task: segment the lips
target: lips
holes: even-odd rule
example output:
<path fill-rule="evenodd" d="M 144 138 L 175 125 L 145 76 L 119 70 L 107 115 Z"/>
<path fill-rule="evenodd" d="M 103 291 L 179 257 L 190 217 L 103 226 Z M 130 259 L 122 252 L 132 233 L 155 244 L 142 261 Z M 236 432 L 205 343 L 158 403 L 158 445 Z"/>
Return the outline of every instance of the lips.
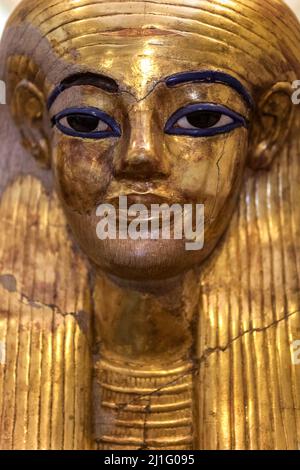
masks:
<path fill-rule="evenodd" d="M 120 194 L 116 197 L 109 198 L 105 202 L 114 206 L 117 211 L 117 216 L 119 220 L 127 218 L 126 219 L 129 223 L 137 217 L 135 216 L 128 215 L 128 211 L 132 205 L 138 204 L 146 207 L 148 214 L 145 219 L 138 218 L 141 220 L 150 221 L 153 219 L 153 215 L 151 216 L 152 205 L 159 205 L 166 204 L 171 207 L 174 201 L 170 202 L 168 198 L 155 194 L 151 193 L 131 193 L 129 194 Z M 127 197 L 127 211 L 120 207 L 120 197 Z M 173 216 L 171 214 L 171 225 L 173 221 Z"/>
<path fill-rule="evenodd" d="M 134 204 L 142 204 L 150 210 L 151 209 L 151 205 L 156 204 L 168 204 L 172 205 L 168 199 L 164 197 L 155 194 L 147 193 L 148 194 L 132 193 L 134 194 L 123 195 L 121 194 L 117 197 L 110 199 L 108 202 L 115 206 L 117 209 L 119 206 L 119 197 L 122 196 L 126 196 L 127 198 L 127 203 L 128 207 L 129 207 Z"/>

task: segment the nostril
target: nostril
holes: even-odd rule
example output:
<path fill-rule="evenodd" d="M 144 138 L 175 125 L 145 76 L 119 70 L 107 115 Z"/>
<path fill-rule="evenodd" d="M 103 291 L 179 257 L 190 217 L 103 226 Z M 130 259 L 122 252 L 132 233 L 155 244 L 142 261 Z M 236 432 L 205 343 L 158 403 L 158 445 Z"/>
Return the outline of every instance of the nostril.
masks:
<path fill-rule="evenodd" d="M 124 176 L 137 179 L 153 177 L 159 175 L 164 176 L 163 166 L 163 162 L 157 156 L 146 150 L 141 149 L 137 152 L 128 153 L 124 158 L 122 158 L 116 163 L 115 168 L 115 175 L 120 177 L 124 177 Z"/>
<path fill-rule="evenodd" d="M 133 153 L 135 154 L 128 155 L 128 156 L 125 160 L 126 164 L 131 164 L 135 166 L 154 164 L 156 159 L 154 155 L 145 150 L 140 150 L 140 151 Z"/>

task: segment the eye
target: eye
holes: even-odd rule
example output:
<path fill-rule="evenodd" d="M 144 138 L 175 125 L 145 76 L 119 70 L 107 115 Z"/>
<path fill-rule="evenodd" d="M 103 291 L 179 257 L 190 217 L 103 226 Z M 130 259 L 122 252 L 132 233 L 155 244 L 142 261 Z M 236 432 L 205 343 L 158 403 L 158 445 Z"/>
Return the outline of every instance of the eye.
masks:
<path fill-rule="evenodd" d="M 177 121 L 177 127 L 185 129 L 205 129 L 212 128 L 216 126 L 227 125 L 232 123 L 233 119 L 225 115 L 218 112 L 212 111 L 206 111 L 196 111 L 188 114 L 182 118 Z"/>
<path fill-rule="evenodd" d="M 121 130 L 119 126 L 111 116 L 96 108 L 69 108 L 56 115 L 52 120 L 52 123 L 63 133 L 71 136 L 92 139 L 101 139 L 111 137 L 119 137 L 121 134 Z"/>
<path fill-rule="evenodd" d="M 208 103 L 204 104 L 194 104 L 180 109 L 171 116 L 165 127 L 165 133 L 172 135 L 181 135 L 199 137 L 206 137 L 229 132 L 238 127 L 247 127 L 247 122 L 245 118 L 239 114 L 225 107 Z"/>
<path fill-rule="evenodd" d="M 88 133 L 98 131 L 107 131 L 111 128 L 105 122 L 96 117 L 92 116 L 77 114 L 73 114 L 75 115 L 70 115 L 60 120 L 60 122 L 63 126 L 68 127 L 72 129 L 77 132 L 84 133 Z"/>

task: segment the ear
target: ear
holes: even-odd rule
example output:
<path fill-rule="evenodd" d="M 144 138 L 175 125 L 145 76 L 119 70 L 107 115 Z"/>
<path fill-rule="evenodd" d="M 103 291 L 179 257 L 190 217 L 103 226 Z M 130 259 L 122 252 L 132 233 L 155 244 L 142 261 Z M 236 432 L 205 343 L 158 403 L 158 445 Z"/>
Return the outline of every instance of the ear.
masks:
<path fill-rule="evenodd" d="M 44 97 L 40 90 L 33 83 L 23 79 L 17 86 L 14 92 L 11 103 L 13 116 L 22 136 L 22 144 L 43 167 L 49 168 L 51 159 L 50 158 L 51 155 L 49 141 L 50 129 L 47 136 L 46 128 L 48 128 L 45 101 Z"/>
<path fill-rule="evenodd" d="M 293 87 L 291 83 L 283 82 L 276 84 L 263 95 L 259 101 L 257 111 L 253 118 L 248 163 L 251 168 L 256 169 L 264 169 L 269 167 L 277 154 L 279 154 L 290 132 L 294 114 L 294 106 L 292 100 Z"/>

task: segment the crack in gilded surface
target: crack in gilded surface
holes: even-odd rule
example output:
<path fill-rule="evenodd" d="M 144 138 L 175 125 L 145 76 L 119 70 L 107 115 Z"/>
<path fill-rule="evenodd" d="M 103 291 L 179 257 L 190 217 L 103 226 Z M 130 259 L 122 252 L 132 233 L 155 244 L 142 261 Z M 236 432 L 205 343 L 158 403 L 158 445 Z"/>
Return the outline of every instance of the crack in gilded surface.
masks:
<path fill-rule="evenodd" d="M 86 313 L 82 311 L 74 312 L 63 312 L 61 308 L 57 305 L 48 303 L 40 302 L 42 301 L 32 299 L 24 293 L 20 292 L 16 289 L 17 283 L 15 276 L 4 274 L 6 275 L 0 275 L 0 284 L 7 292 L 11 294 L 15 294 L 19 297 L 18 301 L 23 304 L 31 307 L 37 309 L 48 308 L 55 313 L 60 315 L 64 317 L 70 316 L 74 316 L 76 318 L 79 314 Z M 9 277 L 11 283 L 9 286 L 8 282 Z M 15 287 L 9 287 L 13 285 Z"/>
<path fill-rule="evenodd" d="M 209 356 L 215 353 L 222 352 L 226 352 L 234 343 L 248 334 L 264 332 L 273 327 L 275 327 L 279 324 L 300 313 L 300 308 L 294 311 L 277 320 L 275 320 L 270 324 L 263 327 L 259 327 L 251 328 L 243 332 L 229 341 L 224 347 L 220 346 L 212 348 L 207 348 L 204 352 L 199 358 L 195 358 L 195 363 L 199 364 L 206 361 Z"/>
<path fill-rule="evenodd" d="M 247 335 L 264 332 L 271 328 L 276 326 L 300 313 L 300 308 L 265 326 L 257 328 L 250 328 L 232 339 L 224 347 L 207 348 L 199 358 L 194 357 L 185 370 L 172 380 L 168 380 L 147 393 L 139 393 L 136 384 L 127 383 L 125 389 L 132 387 L 132 392 L 140 395 L 128 400 L 123 400 L 129 396 L 121 390 L 124 385 L 124 375 L 121 379 L 122 385 L 116 394 L 109 395 L 110 399 L 106 397 L 107 391 L 101 389 L 101 407 L 113 410 L 109 424 L 106 423 L 106 432 L 96 440 L 99 451 L 113 448 L 120 449 L 133 449 L 146 450 L 168 448 L 178 449 L 197 448 L 193 426 L 195 419 L 193 408 L 195 399 L 193 388 L 193 379 L 199 375 L 199 366 L 203 363 L 212 355 L 219 352 L 225 352 L 236 342 Z M 158 411 L 155 407 L 155 399 L 165 398 L 169 388 L 176 385 L 180 386 L 186 382 L 188 397 L 179 390 L 172 397 L 172 404 L 170 400 L 165 405 L 173 404 L 173 416 L 167 412 L 165 420 L 161 410 L 158 419 L 154 414 Z M 110 385 L 115 384 L 116 377 L 110 381 Z M 156 434 L 157 430 L 162 430 L 163 435 Z M 99 366 L 100 377 L 104 374 Z M 134 379 L 138 379 L 138 370 L 136 373 Z M 185 406 L 180 406 L 185 398 Z M 129 429 L 131 433 L 138 435 L 127 434 Z"/>
<path fill-rule="evenodd" d="M 115 445 L 123 449 L 130 447 L 137 449 L 173 448 L 180 449 L 184 446 L 191 449 L 193 436 L 192 425 L 192 378 L 193 368 L 192 364 L 183 364 L 183 372 L 176 372 L 176 377 L 171 380 L 166 380 L 163 370 L 160 376 L 157 370 L 154 376 L 151 370 L 147 376 L 140 375 L 138 370 L 132 371 L 130 377 L 127 372 L 121 373 L 111 369 L 108 361 L 101 367 L 101 361 L 97 369 L 99 379 L 102 412 L 100 412 L 100 435 L 95 439 L 100 450 L 110 449 L 109 445 Z M 109 418 L 104 424 L 101 415 L 105 416 L 107 408 L 109 412 Z M 151 392 L 144 393 L 145 385 L 152 388 Z M 136 395 L 128 400 L 128 393 Z M 103 376 L 107 386 L 103 388 Z M 175 375 L 173 370 L 170 375 Z"/>

